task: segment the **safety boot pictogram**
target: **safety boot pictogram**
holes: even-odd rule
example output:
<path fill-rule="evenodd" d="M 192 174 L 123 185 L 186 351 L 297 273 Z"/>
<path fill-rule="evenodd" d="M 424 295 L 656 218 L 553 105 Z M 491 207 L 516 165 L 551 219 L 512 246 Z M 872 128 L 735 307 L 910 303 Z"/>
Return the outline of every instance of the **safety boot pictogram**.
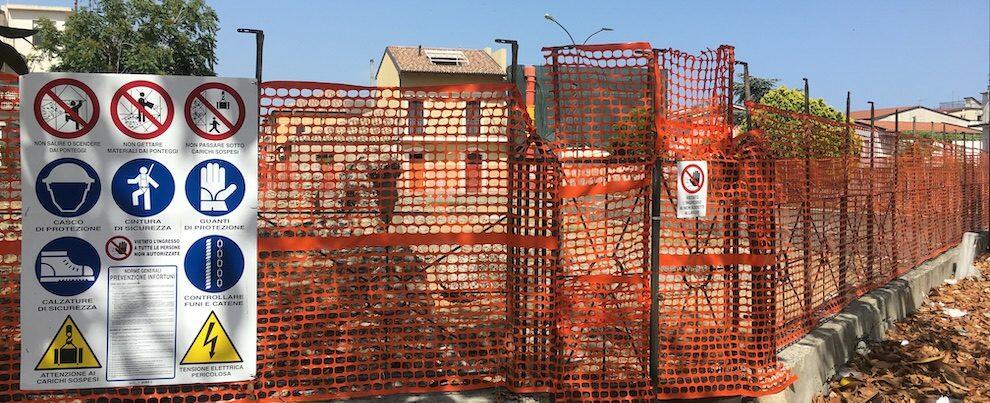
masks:
<path fill-rule="evenodd" d="M 43 282 L 80 281 L 95 281 L 93 268 L 89 266 L 76 264 L 70 260 L 66 251 L 41 251 L 41 272 L 38 279 Z"/>

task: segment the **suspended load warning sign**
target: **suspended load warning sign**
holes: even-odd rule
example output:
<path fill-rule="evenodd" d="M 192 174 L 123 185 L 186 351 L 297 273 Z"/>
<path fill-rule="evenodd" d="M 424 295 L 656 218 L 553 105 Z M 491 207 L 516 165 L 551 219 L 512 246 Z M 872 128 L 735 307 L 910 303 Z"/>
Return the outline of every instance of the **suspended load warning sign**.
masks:
<path fill-rule="evenodd" d="M 21 112 L 21 151 L 23 226 L 21 289 L 21 390 L 70 389 L 244 381 L 256 377 L 257 243 L 257 85 L 252 79 L 63 73 L 33 73 L 21 78 L 21 93 L 26 107 Z"/>
<path fill-rule="evenodd" d="M 676 217 L 681 219 L 686 218 L 705 218 L 707 211 L 708 166 L 706 161 L 679 161 L 677 164 L 677 202 Z"/>
<path fill-rule="evenodd" d="M 36 366 L 34 370 L 82 369 L 102 368 L 92 349 L 71 316 L 67 316 L 52 338 L 49 346 L 42 355 L 41 359 Z"/>

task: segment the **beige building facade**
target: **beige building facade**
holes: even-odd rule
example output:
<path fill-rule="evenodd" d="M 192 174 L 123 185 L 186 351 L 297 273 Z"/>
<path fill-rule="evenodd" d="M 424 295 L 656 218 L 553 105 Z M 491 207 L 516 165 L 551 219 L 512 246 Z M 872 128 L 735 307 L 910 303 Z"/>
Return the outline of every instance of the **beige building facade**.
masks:
<path fill-rule="evenodd" d="M 37 29 L 41 19 L 50 19 L 59 30 L 64 29 L 67 20 L 72 12 L 72 8 L 66 7 L 44 6 L 20 4 L 6 4 L 0 6 L 0 25 L 24 29 Z M 23 39 L 1 39 L 6 43 L 10 44 L 20 53 L 28 59 L 30 71 L 48 71 L 53 64 L 54 60 L 31 60 L 35 53 L 35 44 L 44 39 L 37 35 Z M 3 71 L 9 71 L 6 66 Z"/>

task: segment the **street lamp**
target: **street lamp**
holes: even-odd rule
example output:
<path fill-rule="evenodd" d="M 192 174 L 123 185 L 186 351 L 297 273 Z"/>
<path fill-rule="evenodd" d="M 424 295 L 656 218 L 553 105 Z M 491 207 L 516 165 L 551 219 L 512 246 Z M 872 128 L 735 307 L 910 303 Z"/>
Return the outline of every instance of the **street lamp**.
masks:
<path fill-rule="evenodd" d="M 546 13 L 544 16 L 544 18 L 555 23 L 556 24 L 563 30 L 564 30 L 572 42 L 572 45 L 576 46 L 576 43 L 573 37 L 567 29 L 550 14 Z"/>
<path fill-rule="evenodd" d="M 610 32 L 614 30 L 612 29 L 607 27 L 603 27 L 588 36 L 583 43 L 583 45 L 588 43 L 588 40 L 592 37 L 601 32 Z"/>
<path fill-rule="evenodd" d="M 577 46 L 576 42 L 571 34 L 555 17 L 548 13 L 544 14 L 544 18 L 554 23 L 560 27 L 567 34 L 571 41 L 573 46 Z M 594 32 L 587 37 L 582 44 L 583 45 L 587 44 L 590 39 L 597 34 L 603 32 L 609 32 L 614 30 L 608 27 L 603 27 L 598 30 Z"/>
<path fill-rule="evenodd" d="M 259 29 L 238 28 L 236 32 L 241 33 L 251 34 L 255 36 L 256 40 L 256 73 L 255 75 L 258 82 L 259 89 L 262 81 L 263 56 L 264 38 L 264 31 Z"/>

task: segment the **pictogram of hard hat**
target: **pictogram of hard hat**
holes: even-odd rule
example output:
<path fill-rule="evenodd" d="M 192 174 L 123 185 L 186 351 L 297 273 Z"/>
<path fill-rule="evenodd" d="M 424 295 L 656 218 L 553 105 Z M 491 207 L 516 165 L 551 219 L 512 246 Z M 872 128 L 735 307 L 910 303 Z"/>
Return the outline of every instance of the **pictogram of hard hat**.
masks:
<path fill-rule="evenodd" d="M 68 163 L 63 163 L 53 168 L 46 177 L 42 179 L 42 182 L 46 184 L 59 183 L 78 183 L 91 184 L 95 182 L 94 178 L 90 177 L 84 168 L 75 163 L 67 162 Z"/>

